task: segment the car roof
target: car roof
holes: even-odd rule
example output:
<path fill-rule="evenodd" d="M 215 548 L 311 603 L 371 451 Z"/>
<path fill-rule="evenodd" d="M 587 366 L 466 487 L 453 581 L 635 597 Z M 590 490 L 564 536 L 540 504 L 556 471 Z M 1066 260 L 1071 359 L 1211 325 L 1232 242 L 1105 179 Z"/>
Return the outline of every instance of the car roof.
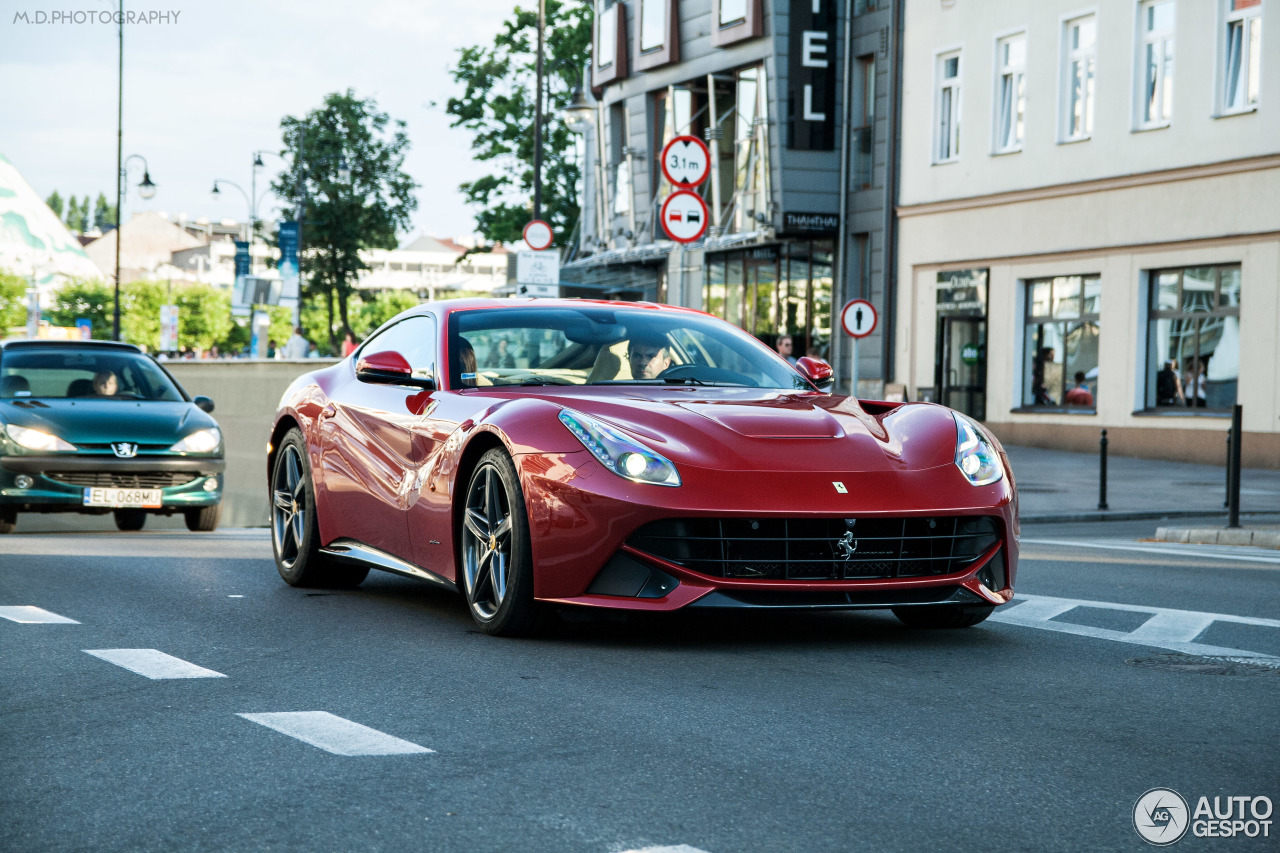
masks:
<path fill-rule="evenodd" d="M 74 349 L 107 351 L 111 350 L 134 353 L 142 353 L 141 349 L 135 345 L 121 342 L 93 340 L 20 339 L 0 341 L 0 352 L 11 350 L 26 349 Z"/>
<path fill-rule="evenodd" d="M 648 302 L 635 302 L 573 298 L 537 298 L 529 297 L 495 298 L 476 297 L 472 298 L 451 299 L 425 303 L 410 310 L 409 314 L 430 313 L 441 315 L 454 311 L 478 309 L 527 309 L 531 307 L 553 309 L 600 307 L 615 309 L 643 309 L 667 313 L 706 314 L 695 309 Z"/>

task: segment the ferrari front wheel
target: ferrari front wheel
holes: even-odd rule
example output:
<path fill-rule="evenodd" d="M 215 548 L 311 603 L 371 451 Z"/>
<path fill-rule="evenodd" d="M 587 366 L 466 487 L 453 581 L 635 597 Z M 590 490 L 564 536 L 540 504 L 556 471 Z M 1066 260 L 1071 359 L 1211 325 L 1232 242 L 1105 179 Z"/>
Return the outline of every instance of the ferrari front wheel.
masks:
<path fill-rule="evenodd" d="M 295 428 L 288 432 L 281 443 L 273 463 L 270 482 L 271 492 L 271 527 L 273 550 L 279 574 L 290 586 L 351 588 L 359 585 L 368 574 L 369 569 L 339 565 L 321 553 L 314 491 L 307 457 L 305 440 L 301 432 Z"/>
<path fill-rule="evenodd" d="M 971 627 L 985 621 L 994 610 L 994 606 L 946 605 L 925 605 L 919 606 L 892 608 L 894 615 L 908 627 L 928 629 L 951 629 Z"/>
<path fill-rule="evenodd" d="M 513 461 L 502 449 L 494 448 L 482 456 L 469 480 L 462 509 L 461 556 L 464 591 L 473 620 L 488 634 L 512 636 L 530 633 L 537 629 L 542 614 L 533 598 L 533 576 L 529 528 L 523 492 Z"/>

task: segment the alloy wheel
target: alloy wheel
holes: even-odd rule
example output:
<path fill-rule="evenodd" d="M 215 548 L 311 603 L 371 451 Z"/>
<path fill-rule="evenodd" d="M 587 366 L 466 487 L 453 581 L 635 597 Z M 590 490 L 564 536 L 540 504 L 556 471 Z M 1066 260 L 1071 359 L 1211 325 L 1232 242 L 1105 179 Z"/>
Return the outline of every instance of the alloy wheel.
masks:
<path fill-rule="evenodd" d="M 512 524 L 510 500 L 497 469 L 487 464 L 472 480 L 465 506 L 463 541 L 464 569 L 467 597 L 472 608 L 481 619 L 488 620 L 494 617 L 507 596 L 511 571 Z"/>
<path fill-rule="evenodd" d="M 306 493 L 301 459 L 297 448 L 290 443 L 281 448 L 281 458 L 277 463 L 272 485 L 272 517 L 273 539 L 279 561 L 286 568 L 291 568 L 298 558 L 305 529 Z"/>

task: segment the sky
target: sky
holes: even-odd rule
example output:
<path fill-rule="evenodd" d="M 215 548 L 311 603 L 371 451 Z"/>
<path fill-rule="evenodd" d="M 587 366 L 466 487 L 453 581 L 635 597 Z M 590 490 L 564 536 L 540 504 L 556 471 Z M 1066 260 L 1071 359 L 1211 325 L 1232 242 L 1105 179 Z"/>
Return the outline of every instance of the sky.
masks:
<path fill-rule="evenodd" d="M 137 160 L 130 167 L 124 218 L 145 210 L 213 219 L 247 219 L 249 206 L 243 195 L 227 187 L 217 203 L 209 196 L 214 179 L 227 179 L 250 191 L 253 150 L 280 151 L 279 119 L 318 107 L 327 93 L 352 88 L 358 97 L 373 97 L 381 110 L 405 122 L 412 147 L 403 167 L 419 185 L 418 206 L 409 240 L 421 232 L 449 238 L 472 233 L 474 211 L 465 204 L 458 184 L 489 172 L 491 166 L 471 160 L 469 132 L 451 128 L 443 104 L 461 89 L 448 74 L 460 47 L 490 42 L 519 0 L 218 0 L 124 0 L 126 11 L 177 13 L 175 22 L 125 25 L 123 153 L 145 156 L 157 193 L 150 201 L 141 200 L 135 188 L 143 173 Z M 15 15 L 59 12 L 111 13 L 116 7 L 114 0 L 0 0 L 0 148 L 43 199 L 56 189 L 62 197 L 105 194 L 114 203 L 117 119 L 117 27 L 111 22 L 25 24 Z M 260 197 L 284 161 L 264 155 L 257 188 Z M 282 204 L 268 193 L 258 206 L 258 218 L 271 220 Z"/>

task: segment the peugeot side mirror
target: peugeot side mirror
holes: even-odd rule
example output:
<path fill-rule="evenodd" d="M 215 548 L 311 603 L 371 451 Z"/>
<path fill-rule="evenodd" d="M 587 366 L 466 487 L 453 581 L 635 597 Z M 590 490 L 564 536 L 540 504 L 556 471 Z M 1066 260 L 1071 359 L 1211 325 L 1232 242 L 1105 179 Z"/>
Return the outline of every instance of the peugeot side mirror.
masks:
<path fill-rule="evenodd" d="M 356 364 L 356 376 L 359 381 L 372 384 L 381 384 L 419 388 L 433 391 L 436 387 L 435 379 L 428 377 L 415 377 L 408 361 L 400 353 L 393 351 L 384 351 L 362 356 Z"/>
<path fill-rule="evenodd" d="M 833 369 L 830 364 L 819 358 L 804 356 L 797 360 L 797 369 L 821 391 L 828 394 L 834 386 Z"/>
<path fill-rule="evenodd" d="M 206 413 L 213 413 L 215 406 L 214 402 L 210 397 L 201 395 L 193 398 L 193 404 Z"/>

